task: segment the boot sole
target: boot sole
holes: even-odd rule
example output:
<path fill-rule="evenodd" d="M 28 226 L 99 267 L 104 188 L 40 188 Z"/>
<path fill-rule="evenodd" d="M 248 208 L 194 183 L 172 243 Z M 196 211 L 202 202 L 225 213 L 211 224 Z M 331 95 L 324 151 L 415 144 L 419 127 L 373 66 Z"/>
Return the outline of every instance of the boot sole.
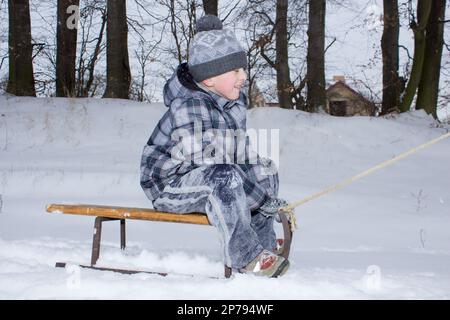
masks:
<path fill-rule="evenodd" d="M 283 261 L 275 272 L 271 277 L 274 278 L 284 275 L 285 273 L 288 269 L 290 264 L 288 260 L 287 259 Z"/>

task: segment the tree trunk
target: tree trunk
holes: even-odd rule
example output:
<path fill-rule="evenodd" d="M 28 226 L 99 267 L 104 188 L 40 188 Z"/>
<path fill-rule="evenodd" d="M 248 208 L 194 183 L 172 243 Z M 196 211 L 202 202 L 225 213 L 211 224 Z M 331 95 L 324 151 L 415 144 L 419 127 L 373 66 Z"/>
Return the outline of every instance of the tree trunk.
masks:
<path fill-rule="evenodd" d="M 400 84 L 398 72 L 399 66 L 399 51 L 398 47 L 399 33 L 399 25 L 398 2 L 397 0 L 384 0 L 384 27 L 381 42 L 383 66 L 383 88 L 382 92 L 383 96 L 382 101 L 382 107 L 381 114 L 385 114 L 398 109 L 400 104 Z"/>
<path fill-rule="evenodd" d="M 126 10 L 126 0 L 108 0 L 107 3 L 107 85 L 103 98 L 117 98 L 128 99 L 131 77 L 129 62 L 127 36 L 128 32 Z"/>
<path fill-rule="evenodd" d="M 291 94 L 293 87 L 290 78 L 290 74 L 288 60 L 288 46 L 287 23 L 288 0 L 277 0 L 276 9 L 276 24 L 275 28 L 276 38 L 276 60 L 275 62 L 277 74 L 277 89 L 278 99 L 280 107 L 291 109 L 293 105 Z"/>
<path fill-rule="evenodd" d="M 325 24 L 326 2 L 325 0 L 309 0 L 309 22 L 307 34 L 308 34 L 307 70 L 307 108 L 309 112 L 314 112 L 319 110 L 319 107 L 326 108 L 325 73 Z"/>
<path fill-rule="evenodd" d="M 444 27 L 445 14 L 446 0 L 433 0 L 431 11 L 426 31 L 426 36 L 425 57 L 423 67 L 422 76 L 419 85 L 416 105 L 416 109 L 424 109 L 428 114 L 432 114 L 435 119 L 437 119 L 437 106 L 442 52 L 444 40 L 443 41 Z"/>
<path fill-rule="evenodd" d="M 6 92 L 19 96 L 36 96 L 35 87 L 35 82 L 33 73 L 32 56 L 31 31 L 31 25 L 29 7 L 29 0 L 8 0 L 9 24 L 9 77 Z"/>
<path fill-rule="evenodd" d="M 408 82 L 400 109 L 401 112 L 409 111 L 417 89 L 421 79 L 423 66 L 425 55 L 426 40 L 425 35 L 427 25 L 430 14 L 432 1 L 430 0 L 418 0 L 417 11 L 418 22 L 417 24 L 413 21 L 411 27 L 414 33 L 414 52 L 413 63 L 410 77 Z"/>
<path fill-rule="evenodd" d="M 58 0 L 57 7 L 57 46 L 56 69 L 56 97 L 73 97 L 76 95 L 75 90 L 75 68 L 77 39 L 77 19 L 74 19 L 74 15 L 79 15 L 79 0 Z M 68 8 L 71 6 L 76 6 L 76 8 Z"/>
<path fill-rule="evenodd" d="M 205 14 L 208 14 L 218 16 L 218 0 L 203 0 L 203 6 Z"/>

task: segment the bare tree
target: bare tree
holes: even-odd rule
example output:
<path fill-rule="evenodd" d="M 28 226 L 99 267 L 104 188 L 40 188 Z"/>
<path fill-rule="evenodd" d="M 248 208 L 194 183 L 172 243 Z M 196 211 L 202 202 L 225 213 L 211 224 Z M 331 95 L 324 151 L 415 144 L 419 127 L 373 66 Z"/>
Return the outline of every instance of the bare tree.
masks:
<path fill-rule="evenodd" d="M 160 44 L 162 40 L 162 38 L 157 41 L 153 43 L 149 43 L 142 41 L 139 44 L 139 49 L 134 51 L 135 56 L 137 59 L 140 69 L 140 74 L 139 81 L 135 81 L 134 85 L 134 89 L 135 97 L 137 101 L 149 101 L 151 100 L 146 90 L 147 80 L 147 69 L 149 64 L 156 61 L 156 50 Z"/>
<path fill-rule="evenodd" d="M 95 82 L 104 81 L 103 77 L 95 75 L 95 68 L 100 58 L 100 56 L 105 49 L 105 45 L 103 40 L 107 21 L 107 15 L 106 4 L 101 0 L 95 0 L 91 1 L 86 1 L 84 6 L 80 12 L 80 48 L 78 58 L 76 73 L 76 96 L 80 97 L 95 96 L 97 89 L 103 85 Z M 100 28 L 95 24 L 94 20 L 96 17 L 100 17 Z M 96 28 L 98 33 L 96 37 L 91 38 L 90 35 L 96 31 Z M 91 44 L 96 44 L 93 48 L 88 47 Z"/>
<path fill-rule="evenodd" d="M 425 59 L 426 37 L 426 30 L 431 10 L 432 4 L 432 0 L 418 0 L 417 5 L 417 21 L 412 11 L 411 13 L 412 17 L 412 21 L 410 26 L 414 34 L 414 55 L 411 73 L 400 108 L 401 112 L 409 111 L 421 79 L 424 61 Z"/>
<path fill-rule="evenodd" d="M 288 0 L 277 0 L 276 7 L 276 19 L 275 23 L 276 45 L 276 55 L 275 68 L 277 71 L 277 90 L 279 103 L 282 108 L 292 108 L 293 104 L 292 97 L 293 86 L 290 79 L 290 75 L 288 59 L 289 59 L 288 48 L 287 16 L 288 10 Z"/>
<path fill-rule="evenodd" d="M 307 70 L 306 83 L 307 81 L 307 111 L 314 112 L 320 109 L 319 107 L 325 108 L 326 104 L 325 79 L 325 22 L 326 4 L 325 0 L 309 0 L 309 14 L 308 37 Z"/>
<path fill-rule="evenodd" d="M 179 64 L 189 59 L 188 50 L 190 44 L 195 33 L 195 27 L 197 16 L 197 11 L 201 5 L 195 0 L 187 0 L 183 1 L 179 0 L 160 0 L 160 4 L 167 8 L 169 13 L 168 19 L 170 24 L 170 30 L 175 44 L 175 48 L 170 48 L 169 50 L 178 61 Z"/>
<path fill-rule="evenodd" d="M 75 65 L 76 57 L 77 35 L 79 8 L 79 0 L 57 0 L 57 45 L 56 68 L 56 96 L 61 97 L 75 96 Z"/>
<path fill-rule="evenodd" d="M 276 0 L 276 13 L 275 20 L 272 19 L 265 9 L 258 7 L 263 3 L 256 1 L 249 1 L 256 6 L 252 9 L 264 22 L 269 28 L 266 32 L 260 35 L 258 39 L 255 39 L 255 45 L 258 46 L 260 55 L 267 63 L 270 67 L 276 70 L 278 104 L 283 108 L 293 108 L 292 94 L 293 86 L 290 80 L 290 75 L 288 59 L 289 58 L 288 51 L 287 15 L 288 11 L 288 0 Z M 270 48 L 274 35 L 275 37 L 275 49 Z M 273 51 L 275 52 L 275 61 L 271 56 Z"/>
<path fill-rule="evenodd" d="M 384 24 L 383 29 L 383 33 L 381 41 L 383 64 L 383 93 L 381 114 L 385 114 L 398 109 L 400 104 L 400 95 L 401 85 L 398 72 L 399 66 L 399 34 L 400 26 L 399 22 L 398 1 L 396 0 L 384 0 L 383 5 L 384 14 L 383 19 Z"/>
<path fill-rule="evenodd" d="M 258 54 L 262 59 L 255 59 L 253 66 L 259 69 L 257 77 L 255 73 L 255 82 L 258 77 L 272 78 L 272 71 L 276 71 L 276 84 L 272 87 L 276 87 L 275 96 L 270 86 L 262 90 L 266 97 L 278 99 L 279 105 L 285 108 L 291 108 L 304 109 L 305 100 L 302 95 L 302 91 L 305 86 L 303 65 L 302 49 L 306 50 L 306 42 L 301 37 L 306 18 L 306 1 L 266 0 L 249 0 L 246 6 L 241 9 L 240 20 L 247 19 L 246 33 L 252 43 L 248 48 L 254 48 L 254 53 Z M 295 63 L 296 68 L 292 72 L 290 65 Z M 294 81 L 291 77 L 291 72 L 294 74 Z M 277 10 L 272 10 L 275 3 Z M 256 31 L 249 32 L 252 28 Z"/>
<path fill-rule="evenodd" d="M 441 70 L 441 63 L 443 44 L 444 23 L 445 17 L 446 0 L 433 0 L 431 11 L 426 31 L 426 35 L 425 56 L 422 73 L 418 89 L 416 105 L 416 109 L 423 109 L 429 114 L 433 115 L 434 118 L 437 118 L 437 108 L 439 88 L 439 82 Z"/>
<path fill-rule="evenodd" d="M 257 85 L 257 78 L 262 76 L 262 72 L 264 68 L 264 65 L 261 60 L 260 49 L 259 51 L 260 46 L 256 40 L 257 38 L 257 30 L 256 32 L 257 25 L 248 20 L 247 28 L 245 28 L 246 36 L 247 47 L 246 51 L 247 59 L 247 82 L 248 84 L 247 93 L 249 108 L 252 108 L 256 106 L 263 106 L 265 103 L 264 99 Z"/>
<path fill-rule="evenodd" d="M 105 98 L 119 98 L 128 99 L 131 79 L 131 75 L 129 63 L 128 48 L 128 31 L 126 11 L 126 0 L 108 0 L 107 3 L 107 86 L 104 95 Z"/>
<path fill-rule="evenodd" d="M 35 82 L 33 73 L 32 56 L 31 29 L 29 2 L 28 0 L 8 0 L 9 24 L 9 77 L 6 92 L 20 96 L 35 96 Z"/>

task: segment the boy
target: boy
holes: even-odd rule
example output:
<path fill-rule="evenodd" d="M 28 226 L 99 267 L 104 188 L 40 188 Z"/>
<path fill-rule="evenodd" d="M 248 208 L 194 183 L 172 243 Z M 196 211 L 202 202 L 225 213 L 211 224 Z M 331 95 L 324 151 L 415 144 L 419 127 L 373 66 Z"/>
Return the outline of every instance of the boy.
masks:
<path fill-rule="evenodd" d="M 277 198 L 278 188 L 278 177 L 272 161 L 251 155 L 248 136 L 235 134 L 246 130 L 246 97 L 241 91 L 245 80 L 246 54 L 231 31 L 222 29 L 222 22 L 215 16 L 207 15 L 198 20 L 196 33 L 189 49 L 189 62 L 181 64 L 164 87 L 164 102 L 169 109 L 161 119 L 144 148 L 141 164 L 141 186 L 157 210 L 179 213 L 201 212 L 206 214 L 211 224 L 219 230 L 225 264 L 241 272 L 270 277 L 276 277 L 285 273 L 289 266 L 289 261 L 275 254 L 276 242 L 273 221 L 278 215 L 278 210 L 288 204 L 284 200 Z"/>

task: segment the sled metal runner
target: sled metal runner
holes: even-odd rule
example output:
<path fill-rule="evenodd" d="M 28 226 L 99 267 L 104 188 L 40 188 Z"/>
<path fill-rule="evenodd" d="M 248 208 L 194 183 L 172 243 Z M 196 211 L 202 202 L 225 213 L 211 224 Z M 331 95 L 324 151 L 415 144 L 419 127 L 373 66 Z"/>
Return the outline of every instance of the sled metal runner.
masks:
<path fill-rule="evenodd" d="M 164 277 L 171 275 L 175 276 L 192 277 L 198 277 L 217 280 L 223 278 L 216 276 L 206 276 L 202 275 L 190 274 L 170 273 L 157 271 L 139 270 L 133 270 L 123 269 L 104 267 L 93 266 L 89 265 L 73 264 L 62 262 L 57 262 L 55 265 L 56 268 L 65 268 L 68 266 L 75 265 L 79 267 L 84 269 L 88 269 L 100 271 L 108 271 L 122 274 L 126 274 L 130 275 L 143 273 L 146 274 L 156 275 Z"/>
<path fill-rule="evenodd" d="M 78 265 L 79 267 L 102 271 L 109 271 L 127 274 L 145 273 L 163 276 L 169 275 L 170 273 L 154 271 L 130 270 L 96 266 L 98 260 L 100 256 L 102 227 L 103 222 L 116 221 L 120 221 L 120 247 L 123 251 L 126 247 L 126 228 L 125 220 L 130 219 L 154 221 L 182 223 L 206 225 L 210 225 L 206 215 L 198 213 L 186 214 L 177 214 L 157 211 L 152 209 L 101 206 L 95 205 L 74 205 L 52 204 L 47 206 L 46 210 L 50 213 L 56 213 L 95 216 L 91 260 L 91 265 Z M 280 213 L 281 225 L 282 223 L 284 238 L 283 251 L 280 255 L 288 260 L 292 239 L 291 223 L 284 213 Z M 225 265 L 224 268 L 224 274 L 225 278 L 229 278 L 232 274 L 232 269 Z M 70 264 L 63 262 L 57 262 L 55 267 L 65 267 Z M 188 276 L 196 277 L 196 275 L 186 274 L 178 274 L 174 273 L 173 275 Z M 221 277 L 208 277 L 206 278 L 219 279 Z"/>

